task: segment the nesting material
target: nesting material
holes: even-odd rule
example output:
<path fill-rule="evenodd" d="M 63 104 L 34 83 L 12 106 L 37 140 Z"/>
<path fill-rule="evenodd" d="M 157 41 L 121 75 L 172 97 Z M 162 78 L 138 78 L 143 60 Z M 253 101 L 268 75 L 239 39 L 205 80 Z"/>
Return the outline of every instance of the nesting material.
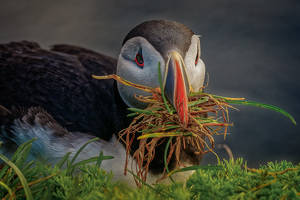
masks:
<path fill-rule="evenodd" d="M 131 171 L 136 171 L 136 176 L 138 180 L 146 181 L 149 166 L 155 155 L 155 148 L 160 145 L 164 140 L 168 140 L 165 152 L 165 172 L 169 173 L 168 164 L 172 156 L 175 156 L 177 163 L 177 168 L 185 167 L 180 161 L 180 150 L 188 145 L 192 145 L 196 148 L 195 154 L 203 155 L 209 152 L 213 152 L 214 146 L 214 140 L 213 135 L 222 135 L 226 136 L 228 126 L 234 125 L 229 123 L 228 108 L 234 108 L 229 104 L 237 104 L 248 105 L 270 109 L 281 113 L 290 118 L 295 125 L 295 120 L 285 111 L 277 107 L 266 104 L 246 101 L 242 98 L 230 98 L 204 93 L 202 88 L 197 92 L 191 92 L 188 97 L 189 103 L 188 113 L 189 121 L 188 126 L 184 128 L 177 113 L 168 101 L 164 95 L 162 85 L 160 79 L 160 88 L 152 88 L 135 84 L 123 79 L 116 74 L 105 76 L 92 76 L 97 79 L 114 79 L 120 83 L 140 89 L 150 93 L 150 96 L 135 96 L 138 100 L 149 104 L 145 110 L 140 109 L 127 108 L 134 113 L 128 115 L 134 118 L 129 127 L 123 130 L 119 134 L 120 138 L 126 145 L 126 153 L 125 174 L 128 168 L 131 148 L 134 139 L 139 140 L 139 148 L 133 153 L 133 157 L 137 162 L 136 166 L 131 166 Z"/>
<path fill-rule="evenodd" d="M 145 181 L 147 176 L 148 168 L 155 155 L 155 147 L 161 144 L 164 139 L 170 140 L 169 152 L 166 158 L 166 163 L 169 162 L 173 154 L 175 155 L 178 168 L 182 166 L 179 159 L 181 147 L 185 148 L 186 145 L 193 145 L 196 149 L 195 154 L 203 155 L 214 150 L 214 134 L 226 136 L 228 126 L 233 125 L 228 123 L 228 108 L 230 105 L 221 99 L 205 93 L 201 91 L 194 93 L 190 93 L 189 98 L 189 124 L 185 129 L 181 123 L 178 115 L 171 105 L 161 93 L 161 88 L 151 88 L 131 83 L 116 75 L 109 75 L 107 76 L 94 76 L 94 78 L 101 79 L 115 79 L 123 84 L 137 88 L 151 93 L 153 95 L 145 97 L 143 96 L 135 97 L 141 101 L 149 104 L 145 110 L 129 108 L 133 113 L 128 116 L 134 116 L 132 123 L 125 129 L 119 133 L 120 139 L 124 138 L 127 150 L 127 155 L 125 167 L 125 172 L 128 165 L 131 146 L 134 139 L 138 139 L 140 141 L 138 149 L 133 153 L 133 157 L 137 162 L 136 170 L 138 177 Z M 208 113 L 213 113 L 215 116 L 205 117 Z M 208 138 L 209 144 L 205 143 L 205 138 Z M 218 118 L 218 111 L 223 114 Z M 203 151 L 206 145 L 207 150 Z M 166 170 L 168 170 L 166 164 Z"/>

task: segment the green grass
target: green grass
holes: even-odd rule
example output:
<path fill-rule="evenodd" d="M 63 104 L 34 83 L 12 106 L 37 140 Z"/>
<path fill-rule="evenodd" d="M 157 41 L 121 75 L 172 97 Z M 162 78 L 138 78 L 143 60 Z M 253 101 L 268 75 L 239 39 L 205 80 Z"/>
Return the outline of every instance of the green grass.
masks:
<path fill-rule="evenodd" d="M 80 165 L 69 159 L 69 153 L 56 165 L 52 166 L 36 162 L 24 163 L 30 151 L 31 144 L 35 140 L 31 140 L 19 147 L 11 160 L 0 154 L 0 158 L 5 161 L 6 165 L 3 165 L 0 174 L 0 198 L 5 199 L 117 199 L 189 199 L 300 199 L 300 164 L 296 165 L 286 161 L 270 163 L 257 169 L 248 169 L 243 159 L 232 160 L 228 161 L 224 160 L 219 167 L 204 167 L 196 170 L 195 172 L 185 183 L 175 182 L 169 185 L 159 184 L 153 185 L 139 189 L 130 188 L 124 183 L 113 181 L 113 174 L 100 169 L 102 160 L 111 159 L 111 157 L 105 157 L 100 153 L 99 157 L 92 159 L 95 164 L 86 165 L 92 160 L 88 159 Z M 71 173 L 76 166 L 81 172 L 78 176 Z M 60 168 L 66 163 L 67 168 L 63 170 Z"/>

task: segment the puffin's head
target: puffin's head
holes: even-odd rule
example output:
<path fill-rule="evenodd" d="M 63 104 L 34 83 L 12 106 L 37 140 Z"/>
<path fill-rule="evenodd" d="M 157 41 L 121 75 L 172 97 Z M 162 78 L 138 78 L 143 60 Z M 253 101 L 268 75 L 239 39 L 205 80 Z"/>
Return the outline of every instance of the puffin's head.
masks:
<path fill-rule="evenodd" d="M 165 94 L 179 114 L 182 122 L 185 126 L 188 122 L 187 111 L 187 97 L 190 90 L 197 91 L 203 86 L 205 75 L 205 66 L 203 62 L 200 58 L 201 53 L 200 48 L 200 41 L 198 36 L 193 33 L 190 29 L 183 25 L 175 22 L 162 20 L 155 20 L 142 23 L 131 30 L 125 38 L 123 44 L 118 60 L 117 71 L 117 75 L 129 81 L 134 83 L 151 87 L 159 87 L 158 72 L 158 64 L 160 61 L 161 67 L 161 72 Z M 129 107 L 142 108 L 146 107 L 145 103 L 138 101 L 133 95 L 138 95 L 150 96 L 147 93 L 138 89 L 118 83 L 119 92 L 123 100 Z"/>

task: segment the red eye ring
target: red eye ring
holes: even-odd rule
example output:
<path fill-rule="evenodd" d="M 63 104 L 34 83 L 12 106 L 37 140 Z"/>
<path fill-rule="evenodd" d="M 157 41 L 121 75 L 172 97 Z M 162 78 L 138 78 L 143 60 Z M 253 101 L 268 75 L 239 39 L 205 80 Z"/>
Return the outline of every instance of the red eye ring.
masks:
<path fill-rule="evenodd" d="M 197 53 L 195 61 L 195 64 L 196 66 L 199 60 L 199 51 L 197 51 Z"/>
<path fill-rule="evenodd" d="M 145 66 L 144 65 L 144 62 L 142 54 L 140 54 L 139 51 L 136 55 L 135 60 L 136 64 L 140 66 L 141 67 Z"/>

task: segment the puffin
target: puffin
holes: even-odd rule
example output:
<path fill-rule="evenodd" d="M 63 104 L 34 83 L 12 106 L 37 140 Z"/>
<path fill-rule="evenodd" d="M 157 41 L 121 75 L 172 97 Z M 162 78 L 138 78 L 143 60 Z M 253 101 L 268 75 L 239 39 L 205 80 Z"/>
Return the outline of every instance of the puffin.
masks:
<path fill-rule="evenodd" d="M 14 151 L 23 143 L 33 138 L 38 138 L 33 142 L 27 161 L 38 160 L 56 164 L 67 152 L 71 152 L 70 157 L 74 156 L 81 146 L 95 137 L 100 138 L 86 146 L 75 161 L 79 162 L 90 157 L 98 156 L 101 150 L 104 155 L 115 157 L 110 160 L 104 160 L 101 165 L 104 170 L 113 172 L 115 180 L 119 180 L 135 186 L 134 177 L 130 174 L 125 175 L 124 171 L 126 155 L 126 146 L 123 141 L 119 139 L 118 133 L 129 126 L 133 118 L 126 116 L 131 112 L 126 108 L 136 108 L 143 109 L 148 106 L 134 96 L 147 96 L 151 94 L 133 87 L 127 86 L 113 80 L 95 80 L 91 75 L 105 75 L 116 74 L 130 82 L 154 88 L 159 87 L 158 67 L 159 63 L 165 95 L 178 113 L 183 127 L 189 124 L 187 112 L 187 98 L 190 91 L 199 91 L 203 86 L 205 75 L 205 65 L 201 59 L 200 42 L 200 37 L 183 24 L 177 22 L 165 20 L 154 20 L 144 22 L 136 26 L 128 33 L 123 41 L 119 56 L 115 59 L 85 48 L 65 44 L 52 46 L 50 50 L 43 49 L 37 43 L 28 41 L 12 42 L 0 45 L 0 141 L 3 141 L 0 152 L 10 158 Z M 155 183 L 158 178 L 162 177 L 165 168 L 164 153 L 167 141 L 163 141 L 161 145 L 156 147 L 154 160 L 150 163 L 147 178 L 147 183 Z M 191 145 L 181 149 L 180 162 L 187 166 L 200 164 L 203 155 L 194 155 L 195 149 Z M 173 179 L 180 180 L 189 176 L 193 172 L 185 172 L 179 175 L 172 175 Z M 132 144 L 130 153 L 132 157 L 140 142 L 135 138 Z M 175 155 L 168 164 L 170 170 L 175 169 L 176 163 Z M 168 178 L 163 180 L 168 182 Z"/>

